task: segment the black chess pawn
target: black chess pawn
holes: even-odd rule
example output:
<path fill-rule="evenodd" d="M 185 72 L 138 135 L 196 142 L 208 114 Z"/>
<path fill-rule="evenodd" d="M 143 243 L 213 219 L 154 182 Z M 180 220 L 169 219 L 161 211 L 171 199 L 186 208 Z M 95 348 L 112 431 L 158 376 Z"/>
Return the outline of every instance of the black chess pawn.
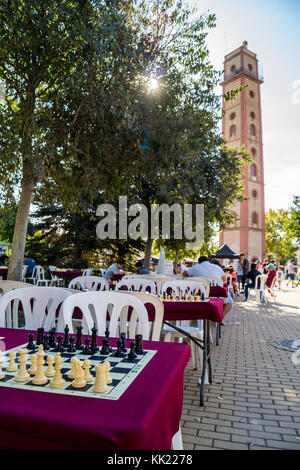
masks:
<path fill-rule="evenodd" d="M 91 329 L 92 333 L 92 338 L 91 349 L 93 354 L 95 354 L 99 349 L 97 342 L 97 329 L 94 324 L 94 327 Z"/>
<path fill-rule="evenodd" d="M 54 327 L 49 330 L 49 344 L 50 348 L 55 348 L 56 346 L 55 336 L 56 328 Z"/>
<path fill-rule="evenodd" d="M 205 295 L 203 292 L 201 295 L 201 300 L 204 301 L 205 299 Z"/>
<path fill-rule="evenodd" d="M 122 350 L 122 342 L 119 338 L 119 340 L 117 340 L 117 349 L 115 353 L 114 354 L 115 357 L 125 357 L 125 353 Z"/>
<path fill-rule="evenodd" d="M 57 340 L 57 345 L 55 349 L 56 352 L 64 352 L 64 348 L 62 344 L 63 340 L 63 339 L 62 335 L 58 335 Z"/>
<path fill-rule="evenodd" d="M 120 337 L 122 343 L 121 350 L 125 353 L 127 353 L 126 342 L 126 333 L 122 332 L 120 336 Z"/>
<path fill-rule="evenodd" d="M 137 334 L 136 337 L 135 348 L 136 354 L 141 355 L 145 354 L 144 353 L 142 342 L 142 336 L 141 334 Z"/>
<path fill-rule="evenodd" d="M 36 345 L 39 346 L 37 345 L 43 344 L 44 328 L 43 329 L 42 327 L 37 329 L 37 336 Z"/>
<path fill-rule="evenodd" d="M 136 342 L 132 341 L 130 343 L 130 351 L 128 355 L 128 359 L 133 359 L 137 358 L 137 355 L 135 351 L 135 343 Z"/>
<path fill-rule="evenodd" d="M 64 339 L 63 346 L 64 348 L 68 348 L 69 346 L 69 328 L 67 324 L 64 330 Z"/>
<path fill-rule="evenodd" d="M 76 346 L 76 350 L 82 350 L 84 347 L 82 343 L 82 331 L 83 327 L 82 326 L 78 326 L 77 329 L 77 338 L 75 348 Z"/>
<path fill-rule="evenodd" d="M 86 338 L 85 341 L 85 346 L 83 352 L 84 355 L 91 355 L 93 354 L 90 346 L 90 338 Z"/>
<path fill-rule="evenodd" d="M 110 347 L 108 341 L 108 339 L 107 338 L 103 338 L 102 341 L 102 346 L 103 344 L 101 351 L 100 349 L 100 354 L 102 355 L 106 355 L 110 354 Z"/>
<path fill-rule="evenodd" d="M 30 333 L 28 336 L 29 341 L 26 347 L 29 350 L 35 350 L 36 348 L 36 347 L 33 341 L 34 337 L 34 334 Z"/>
<path fill-rule="evenodd" d="M 44 338 L 43 347 L 44 351 L 46 351 L 50 349 L 49 342 L 49 335 L 45 335 Z"/>
<path fill-rule="evenodd" d="M 70 336 L 69 338 L 69 342 L 70 344 L 67 350 L 67 352 L 75 353 L 76 351 L 76 349 L 74 345 L 75 338 L 74 336 Z"/>
<path fill-rule="evenodd" d="M 105 337 L 107 338 L 108 342 L 109 353 L 110 352 L 112 352 L 112 348 L 109 342 L 110 332 L 108 328 L 107 328 L 105 332 Z"/>

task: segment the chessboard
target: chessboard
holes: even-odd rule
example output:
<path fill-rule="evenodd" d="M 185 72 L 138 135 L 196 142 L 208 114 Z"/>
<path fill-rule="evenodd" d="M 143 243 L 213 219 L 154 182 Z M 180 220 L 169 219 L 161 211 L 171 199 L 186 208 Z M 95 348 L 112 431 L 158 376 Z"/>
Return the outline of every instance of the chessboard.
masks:
<path fill-rule="evenodd" d="M 9 363 L 9 353 L 15 350 L 16 356 L 15 362 L 18 366 L 19 350 L 26 348 L 27 344 L 23 344 L 19 346 L 2 352 L 0 358 L 2 369 L 4 376 L 0 381 L 0 386 L 26 390 L 32 390 L 51 393 L 112 400 L 118 400 L 157 352 L 156 350 L 143 350 L 143 354 L 137 354 L 135 358 L 129 359 L 127 354 L 123 357 L 115 357 L 117 348 L 113 348 L 109 354 L 102 355 L 99 351 L 90 355 L 84 354 L 82 350 L 72 353 L 65 351 L 60 353 L 62 361 L 61 366 L 61 374 L 65 382 L 63 388 L 50 388 L 51 378 L 47 378 L 47 382 L 42 385 L 35 385 L 32 383 L 33 375 L 27 382 L 16 382 L 15 377 L 19 371 L 7 372 L 6 369 Z M 90 382 L 86 382 L 85 386 L 79 389 L 72 386 L 72 379 L 67 378 L 71 368 L 71 358 L 75 356 L 81 361 L 90 360 L 90 374 L 94 377 Z M 112 380 L 111 384 L 107 385 L 107 391 L 103 393 L 94 393 L 93 388 L 95 380 L 95 365 L 105 362 L 110 362 L 110 368 L 109 373 Z M 48 363 L 47 360 L 48 355 L 56 356 L 55 349 L 45 351 L 44 361 L 45 371 Z M 31 363 L 30 357 L 33 353 L 37 353 L 37 350 L 27 350 L 26 368 L 28 370 Z"/>

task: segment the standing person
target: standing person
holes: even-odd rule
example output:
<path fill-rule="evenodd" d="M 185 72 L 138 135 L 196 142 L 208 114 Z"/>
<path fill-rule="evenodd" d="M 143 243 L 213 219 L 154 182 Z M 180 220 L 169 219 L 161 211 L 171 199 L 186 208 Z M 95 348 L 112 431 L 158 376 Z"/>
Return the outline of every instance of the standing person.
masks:
<path fill-rule="evenodd" d="M 296 274 L 295 265 L 295 260 L 293 259 L 291 259 L 287 266 L 288 284 L 287 282 L 288 287 L 291 280 L 292 284 L 292 287 L 294 287 L 294 282 Z"/>
<path fill-rule="evenodd" d="M 261 273 L 257 270 L 257 266 L 256 263 L 252 263 L 251 265 L 251 269 L 246 275 L 246 281 L 244 287 L 244 294 L 245 298 L 244 300 L 246 303 L 247 299 L 248 301 L 249 289 L 253 288 L 254 290 L 255 286 L 255 281 L 257 276 L 261 275 Z"/>
<path fill-rule="evenodd" d="M 249 262 L 244 253 L 241 253 L 239 256 L 238 267 L 238 280 L 239 284 L 242 283 L 242 287 L 244 290 L 244 285 L 246 281 L 246 276 L 249 270 Z"/>
<path fill-rule="evenodd" d="M 25 277 L 32 277 L 33 271 L 33 270 L 36 265 L 35 261 L 28 255 L 26 254 L 24 254 L 24 258 L 23 265 L 27 265 L 28 267 L 26 272 Z"/>
<path fill-rule="evenodd" d="M 123 272 L 123 270 L 125 263 L 123 259 L 119 259 L 115 262 L 117 263 L 114 263 L 105 271 L 104 276 L 107 280 L 113 280 L 114 275 L 119 273 L 122 272 Z"/>
<path fill-rule="evenodd" d="M 283 272 L 281 267 L 279 266 L 278 265 L 277 276 L 277 281 L 279 289 L 281 289 L 281 284 L 283 277 Z"/>

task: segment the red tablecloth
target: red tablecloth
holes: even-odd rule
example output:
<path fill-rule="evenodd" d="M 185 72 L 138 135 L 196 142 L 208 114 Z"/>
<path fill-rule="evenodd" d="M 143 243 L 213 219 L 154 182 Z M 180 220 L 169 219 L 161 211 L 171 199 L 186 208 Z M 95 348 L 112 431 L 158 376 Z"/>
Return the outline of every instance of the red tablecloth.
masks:
<path fill-rule="evenodd" d="M 0 277 L 2 277 L 2 280 L 6 280 L 7 278 L 8 269 L 6 268 L 1 268 L 0 266 Z"/>
<path fill-rule="evenodd" d="M 223 299 L 210 299 L 209 301 L 201 302 L 182 302 L 164 301 L 164 320 L 170 321 L 175 320 L 181 320 L 208 319 L 215 322 L 221 322 L 223 318 Z M 149 320 L 154 318 L 148 310 Z"/>
<path fill-rule="evenodd" d="M 224 286 L 225 287 L 219 286 L 210 286 L 210 290 L 209 297 L 221 297 L 226 298 L 228 295 L 228 287 Z"/>
<path fill-rule="evenodd" d="M 81 276 L 83 275 L 83 271 L 79 271 L 80 270 L 76 271 L 50 271 L 51 274 L 56 276 L 60 278 L 67 278 L 72 279 L 76 277 Z"/>
<path fill-rule="evenodd" d="M 156 354 L 121 397 L 117 401 L 70 396 L 0 387 L 0 449 L 84 449 L 163 450 L 170 449 L 172 436 L 178 431 L 182 408 L 184 370 L 190 356 L 190 347 L 186 344 L 143 341 L 144 349 L 157 349 Z M 0 328 L 0 337 L 6 337 L 0 341 L 1 350 L 8 349 L 27 342 L 28 331 Z"/>

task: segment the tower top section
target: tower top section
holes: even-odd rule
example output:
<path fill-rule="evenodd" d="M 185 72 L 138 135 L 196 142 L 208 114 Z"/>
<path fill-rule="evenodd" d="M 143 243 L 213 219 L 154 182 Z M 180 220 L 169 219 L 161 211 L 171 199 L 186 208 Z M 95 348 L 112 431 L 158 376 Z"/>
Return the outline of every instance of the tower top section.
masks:
<path fill-rule="evenodd" d="M 261 83 L 264 81 L 262 68 L 258 64 L 257 55 L 248 49 L 248 43 L 245 39 L 242 44 L 242 45 L 230 53 L 225 56 L 224 65 L 224 71 L 223 82 L 236 78 L 237 75 L 241 74 L 245 74 Z"/>

